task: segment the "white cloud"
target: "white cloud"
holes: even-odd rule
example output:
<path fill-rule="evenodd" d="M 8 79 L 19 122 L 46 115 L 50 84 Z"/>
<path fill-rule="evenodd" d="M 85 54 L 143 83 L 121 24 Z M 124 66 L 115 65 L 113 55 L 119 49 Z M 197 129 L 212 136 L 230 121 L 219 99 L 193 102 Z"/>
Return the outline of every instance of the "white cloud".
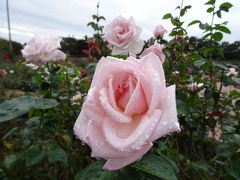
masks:
<path fill-rule="evenodd" d="M 146 39 L 152 36 L 152 32 L 156 25 L 161 24 L 170 32 L 172 27 L 168 20 L 162 20 L 162 16 L 166 13 L 170 12 L 176 16 L 179 12 L 174 8 L 182 2 L 178 0 L 165 1 L 161 0 L 150 0 L 146 1 L 132 0 L 120 0 L 114 1 L 110 0 L 91 0 L 87 1 L 83 0 L 51 0 L 47 1 L 33 0 L 23 0 L 19 1 L 9 0 L 12 34 L 13 39 L 22 42 L 28 41 L 30 37 L 36 34 L 47 36 L 69 36 L 82 37 L 85 35 L 91 35 L 93 30 L 85 25 L 92 20 L 91 16 L 96 13 L 96 4 L 100 1 L 100 8 L 99 10 L 101 15 L 105 16 L 107 21 L 102 24 L 110 23 L 109 22 L 120 14 L 128 18 L 128 17 L 133 16 L 138 25 L 143 28 L 142 38 Z M 240 18 L 239 12 L 240 6 L 240 0 L 231 0 L 231 2 L 234 6 L 229 13 L 224 13 L 222 20 L 215 19 L 216 24 L 225 21 L 229 21 L 228 27 L 232 30 L 232 35 L 224 35 L 224 40 L 231 41 L 240 40 L 239 26 L 238 22 Z M 207 22 L 211 22 L 211 16 L 205 12 L 207 8 L 204 4 L 206 0 L 195 1 L 185 0 L 183 4 L 187 5 L 191 4 L 192 8 L 188 12 L 182 19 L 186 22 L 185 27 L 191 20 L 198 19 Z M 0 9 L 1 13 L 0 18 L 0 37 L 3 37 L 7 38 L 7 22 L 5 6 L 5 1 L 0 1 Z M 194 35 L 201 36 L 201 31 L 196 27 L 189 27 L 188 29 L 189 35 Z M 218 3 L 224 2 L 224 0 L 219 0 Z"/>

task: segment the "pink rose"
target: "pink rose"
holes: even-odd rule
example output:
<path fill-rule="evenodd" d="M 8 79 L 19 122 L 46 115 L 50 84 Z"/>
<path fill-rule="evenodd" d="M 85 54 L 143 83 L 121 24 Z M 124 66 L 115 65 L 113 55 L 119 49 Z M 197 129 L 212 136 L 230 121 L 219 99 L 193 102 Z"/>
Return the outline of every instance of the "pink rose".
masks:
<path fill-rule="evenodd" d="M 153 45 L 148 48 L 144 50 L 140 57 L 142 57 L 152 52 L 153 53 L 157 55 L 162 63 L 164 63 L 165 59 L 165 55 L 162 50 L 164 46 L 157 43 L 153 43 L 155 44 Z"/>
<path fill-rule="evenodd" d="M 130 52 L 135 54 L 141 52 L 142 49 L 144 44 L 142 40 L 139 39 L 142 30 L 138 25 L 137 27 L 132 17 L 128 20 L 122 17 L 123 16 L 118 16 L 120 17 L 115 18 L 110 24 L 105 27 L 105 33 L 104 37 L 107 42 L 112 46 L 113 46 L 112 53 L 112 54 L 116 55 L 117 54 L 126 54 Z"/>
<path fill-rule="evenodd" d="M 6 70 L 4 69 L 0 69 L 0 77 L 4 77 L 8 74 Z"/>
<path fill-rule="evenodd" d="M 238 74 L 238 73 L 235 68 L 231 67 L 230 69 L 229 67 L 229 71 L 225 74 L 228 76 L 232 76 L 230 75 L 235 76 Z"/>
<path fill-rule="evenodd" d="M 45 63 L 50 62 L 54 62 L 58 61 L 63 60 L 66 58 L 66 55 L 57 48 L 61 48 L 60 43 L 61 39 L 59 38 L 45 38 L 37 36 L 36 36 L 30 40 L 21 52 L 22 52 L 23 57 L 26 58 L 26 61 L 38 66 L 40 66 Z"/>
<path fill-rule="evenodd" d="M 110 57 L 102 58 L 98 63 L 88 95 L 84 103 L 80 114 L 74 125 L 74 134 L 90 146 L 92 150 L 92 156 L 106 159 L 107 161 L 103 168 L 110 170 L 114 170 L 119 169 L 141 158 L 152 146 L 153 141 L 174 131 L 180 131 L 176 110 L 175 89 L 175 85 L 166 88 L 164 72 L 162 64 L 154 53 L 150 53 L 139 60 L 133 57 L 129 57 L 125 60 Z"/>
<path fill-rule="evenodd" d="M 155 27 L 154 33 L 153 33 L 155 38 L 159 38 L 158 37 L 162 38 L 163 37 L 165 32 L 167 32 L 165 28 L 161 25 L 159 25 Z"/>
<path fill-rule="evenodd" d="M 197 91 L 197 89 L 202 88 L 204 84 L 202 83 L 198 83 L 194 82 L 188 85 L 188 89 L 193 92 Z"/>

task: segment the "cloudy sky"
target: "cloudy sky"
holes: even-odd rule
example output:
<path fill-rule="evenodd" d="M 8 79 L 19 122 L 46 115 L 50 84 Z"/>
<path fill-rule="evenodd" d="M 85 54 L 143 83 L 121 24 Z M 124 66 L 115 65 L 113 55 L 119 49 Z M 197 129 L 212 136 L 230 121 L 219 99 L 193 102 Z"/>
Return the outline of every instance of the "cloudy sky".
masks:
<path fill-rule="evenodd" d="M 170 32 L 172 27 L 168 20 L 162 20 L 163 15 L 169 12 L 177 16 L 179 12 L 175 9 L 181 2 L 181 0 L 171 0 L 167 1 L 159 0 L 149 0 L 145 1 L 135 0 L 56 0 L 9 0 L 12 39 L 21 42 L 26 42 L 35 35 L 48 36 L 73 36 L 77 38 L 81 38 L 85 35 L 91 36 L 93 32 L 91 28 L 86 26 L 91 19 L 92 14 L 96 13 L 96 6 L 99 1 L 100 3 L 100 15 L 103 15 L 106 19 L 101 25 L 105 25 L 119 15 L 121 15 L 127 18 L 133 16 L 136 24 L 143 28 L 142 39 L 147 39 L 152 36 L 152 33 L 156 25 L 161 24 Z M 232 35 L 225 35 L 223 40 L 232 42 L 240 39 L 240 0 L 227 0 L 235 6 L 228 13 L 223 13 L 223 18 L 221 19 L 216 18 L 216 23 L 221 23 L 225 21 L 229 21 L 228 26 L 232 31 Z M 192 5 L 192 7 L 183 19 L 185 22 L 185 26 L 193 20 L 197 19 L 203 22 L 211 23 L 211 15 L 206 13 L 207 6 L 203 4 L 208 0 L 194 0 L 196 1 L 185 0 L 183 5 Z M 0 37 L 8 38 L 6 8 L 6 0 L 0 0 Z M 188 27 L 189 35 L 201 36 L 201 32 L 197 26 Z M 218 5 L 226 1 L 222 0 L 217 0 Z"/>

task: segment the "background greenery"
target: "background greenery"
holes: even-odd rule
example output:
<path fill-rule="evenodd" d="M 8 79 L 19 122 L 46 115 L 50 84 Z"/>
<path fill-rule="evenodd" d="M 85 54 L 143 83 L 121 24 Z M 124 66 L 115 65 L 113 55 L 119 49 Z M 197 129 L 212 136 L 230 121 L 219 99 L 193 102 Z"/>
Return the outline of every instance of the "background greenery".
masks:
<path fill-rule="evenodd" d="M 0 39 L 0 69 L 4 69 L 8 72 L 7 76 L 0 78 L 0 179 L 124 179 L 232 179 L 239 179 L 240 175 L 240 80 L 239 76 L 227 76 L 228 69 L 233 66 L 239 72 L 240 48 L 239 40 L 233 43 L 221 42 L 224 33 L 230 33 L 226 23 L 215 24 L 213 20 L 209 23 L 196 20 L 189 22 L 188 26 L 195 25 L 202 29 L 204 34 L 203 38 L 189 37 L 183 23 L 184 17 L 191 5 L 184 6 L 183 1 L 181 5 L 177 7 L 179 14 L 166 13 L 162 18 L 171 21 L 173 28 L 170 34 L 171 40 L 158 39 L 157 42 L 165 44 L 164 52 L 166 56 L 164 68 L 168 84 L 177 84 L 177 109 L 182 131 L 162 138 L 154 142 L 154 146 L 141 160 L 120 170 L 114 171 L 103 171 L 104 160 L 97 160 L 89 156 L 91 152 L 88 146 L 83 143 L 73 135 L 73 126 L 90 85 L 97 62 L 101 56 L 109 55 L 110 51 L 102 38 L 103 33 L 101 23 L 105 18 L 97 14 L 93 16 L 93 20 L 88 25 L 96 31 L 93 37 L 85 37 L 85 39 L 76 39 L 72 37 L 63 38 L 62 44 L 62 50 L 69 54 L 68 60 L 61 64 L 48 64 L 36 70 L 26 66 L 20 55 L 20 50 L 22 46 L 14 41 L 14 52 L 9 51 L 7 40 Z M 206 12 L 213 18 L 220 18 L 231 9 L 232 3 L 226 2 L 216 7 L 216 0 L 211 0 L 206 3 Z M 189 85 L 194 82 L 204 84 L 194 91 L 189 90 Z M 152 45 L 153 38 L 146 42 L 145 48 Z M 5 57 L 7 52 L 9 58 Z M 221 135 L 216 138 L 217 133 Z"/>

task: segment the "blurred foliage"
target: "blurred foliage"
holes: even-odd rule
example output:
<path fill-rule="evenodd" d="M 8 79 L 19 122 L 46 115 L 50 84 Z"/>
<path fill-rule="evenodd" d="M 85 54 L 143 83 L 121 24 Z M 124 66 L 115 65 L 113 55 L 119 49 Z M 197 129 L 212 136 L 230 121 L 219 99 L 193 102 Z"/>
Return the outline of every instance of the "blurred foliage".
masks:
<path fill-rule="evenodd" d="M 0 39 L 0 60 L 8 61 L 12 59 L 14 55 L 19 55 L 21 54 L 21 50 L 23 47 L 21 44 L 15 41 L 12 41 L 12 43 L 13 51 L 11 51 L 9 47 L 9 43 L 8 40 L 1 38 Z"/>
<path fill-rule="evenodd" d="M 139 161 L 117 171 L 106 171 L 102 169 L 105 160 L 97 160 L 90 157 L 90 148 L 74 137 L 72 128 L 86 96 L 96 67 L 96 63 L 101 56 L 110 55 L 110 50 L 102 38 L 103 34 L 103 27 L 99 22 L 106 19 L 97 13 L 88 25 L 94 29 L 94 37 L 86 37 L 83 41 L 70 37 L 62 39 L 62 50 L 70 54 L 70 58 L 62 64 L 47 64 L 40 68 L 36 69 L 26 66 L 25 62 L 18 60 L 14 63 L 6 61 L 0 55 L 0 69 L 5 69 L 8 74 L 0 78 L 0 179 L 98 179 L 102 180 L 111 179 L 143 179 L 151 180 L 162 179 L 239 179 L 240 175 L 240 76 L 227 76 L 228 69 L 234 66 L 239 73 L 240 68 L 222 61 L 228 59 L 239 59 L 239 40 L 233 43 L 219 42 L 225 33 L 230 33 L 226 23 L 214 24 L 214 18 L 220 18 L 232 7 L 231 3 L 226 2 L 217 7 L 215 0 L 208 0 L 206 4 L 206 13 L 210 14 L 213 20 L 209 23 L 194 20 L 186 26 L 198 25 L 204 34 L 203 38 L 188 37 L 184 21 L 184 14 L 191 12 L 191 6 L 182 4 L 177 7 L 179 14 L 166 13 L 162 18 L 170 21 L 174 29 L 170 33 L 172 39 L 168 42 L 162 39 L 157 39 L 158 43 L 165 44 L 164 52 L 166 56 L 164 67 L 166 78 L 168 85 L 175 84 L 177 88 L 177 109 L 182 131 L 155 141 L 150 151 Z M 8 52 L 6 40 L 0 40 L 1 52 Z M 195 82 L 203 85 L 191 90 L 188 86 Z M 150 46 L 156 41 L 152 38 L 145 43 L 145 48 Z M 75 56 L 84 57 L 76 64 L 71 60 Z"/>

